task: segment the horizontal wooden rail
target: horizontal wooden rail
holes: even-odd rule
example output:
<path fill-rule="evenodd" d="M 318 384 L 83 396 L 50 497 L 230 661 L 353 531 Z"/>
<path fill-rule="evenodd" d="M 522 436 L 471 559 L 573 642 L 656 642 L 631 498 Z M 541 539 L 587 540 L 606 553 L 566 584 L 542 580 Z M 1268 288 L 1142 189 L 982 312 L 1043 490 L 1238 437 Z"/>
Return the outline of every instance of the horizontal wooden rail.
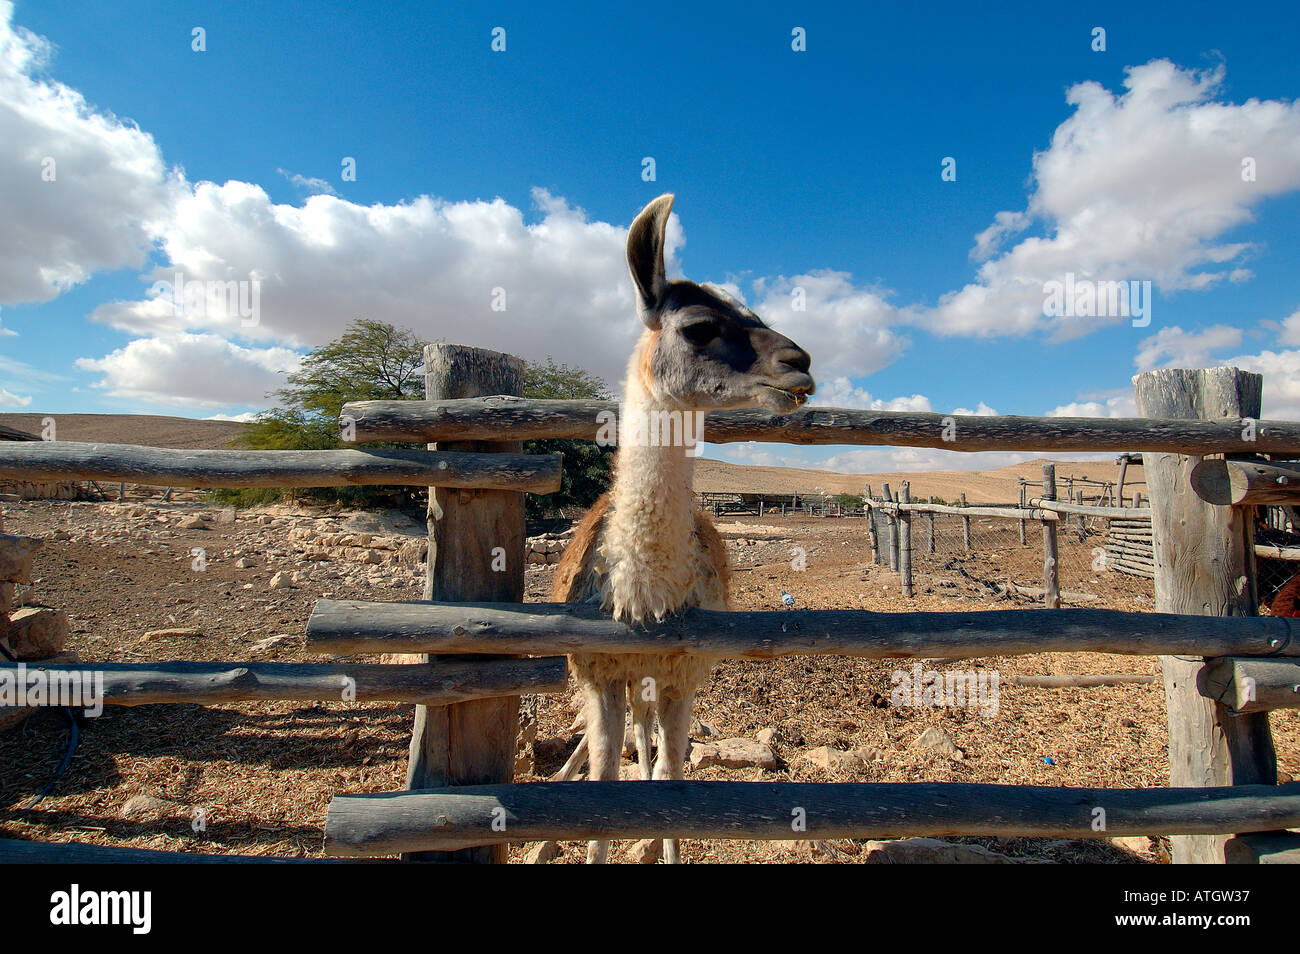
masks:
<path fill-rule="evenodd" d="M 1147 507 L 1117 507 L 1080 505 L 1038 497 L 1029 499 L 1029 505 L 1062 514 L 1075 514 L 1085 516 L 1112 518 L 1121 518 L 1129 520 L 1149 520 L 1151 516 L 1151 509 Z"/>
<path fill-rule="evenodd" d="M 0 478 L 38 482 L 93 480 L 127 481 L 146 485 L 203 488 L 263 487 L 321 487 L 351 485 L 419 485 L 551 493 L 561 488 L 562 455 L 486 454 L 405 449 L 273 450 L 207 450 L 173 449 L 124 444 L 40 441 L 36 442 L 0 442 Z"/>
<path fill-rule="evenodd" d="M 1300 662 L 1292 659 L 1220 658 L 1209 661 L 1197 677 L 1197 687 L 1202 696 L 1221 702 L 1236 713 L 1262 712 L 1277 709 L 1300 709 Z"/>
<path fill-rule="evenodd" d="M 1255 461 L 1213 459 L 1201 461 L 1193 469 L 1190 477 L 1193 489 L 1199 497 L 1209 503 L 1222 505 L 1300 504 L 1300 464 L 1290 463 L 1283 464 Z"/>
<path fill-rule="evenodd" d="M 356 859 L 287 857 L 264 855 L 214 854 L 84 844 L 24 841 L 13 839 L 0 839 L 0 864 L 166 864 L 327 864 L 336 865 L 352 863 L 381 864 L 400 864 L 399 859 Z"/>
<path fill-rule="evenodd" d="M 38 674 L 51 685 L 82 686 L 82 695 L 102 685 L 102 704 L 129 706 L 160 703 L 184 703 L 206 705 L 259 700 L 304 701 L 389 701 L 441 706 L 469 700 L 541 692 L 560 692 L 566 688 L 566 663 L 563 656 L 469 662 L 440 661 L 424 665 L 278 663 L 270 662 L 160 662 L 133 664 L 97 663 L 46 665 L 0 662 L 0 679 L 15 680 L 21 671 L 29 682 Z M 56 695 L 43 703 L 47 705 L 67 705 Z"/>
<path fill-rule="evenodd" d="M 1054 522 L 1059 519 L 1056 513 L 1044 510 L 1013 507 L 987 507 L 973 506 L 965 507 L 924 503 L 909 503 L 873 502 L 871 506 L 886 513 L 895 514 L 903 511 L 917 513 L 949 514 L 972 518 L 981 517 L 1005 519 L 1022 519 Z"/>
<path fill-rule="evenodd" d="M 1283 547 L 1278 545 L 1262 544 L 1255 544 L 1254 551 L 1257 557 L 1262 557 L 1285 561 L 1300 561 L 1300 547 Z"/>
<path fill-rule="evenodd" d="M 671 781 L 645 782 L 571 782 L 473 786 L 389 794 L 337 796 L 330 802 L 325 823 L 325 852 L 334 856 L 361 856 L 544 840 L 638 839 L 660 837 L 785 840 L 922 836 L 970 836 L 1100 838 L 1132 835 L 1215 834 L 1273 830 L 1300 825 L 1300 783 L 1209 788 L 1093 789 L 955 783 L 822 783 Z"/>
<path fill-rule="evenodd" d="M 887 613 L 858 610 L 819 610 L 724 612 L 695 609 L 637 629 L 612 619 L 592 605 L 562 603 L 466 603 L 341 601 L 322 599 L 316 603 L 307 626 L 307 648 L 320 652 L 499 653 L 545 654 L 583 652 L 681 654 L 748 659 L 823 654 L 873 658 L 949 657 L 973 658 L 1055 652 L 1104 652 L 1131 655 L 1188 654 L 1206 656 L 1300 656 L 1300 619 L 1273 617 L 1222 617 L 1137 613 L 1097 609 Z"/>
<path fill-rule="evenodd" d="M 797 444 L 843 444 L 928 447 L 967 452 L 994 450 L 1146 450 L 1198 454 L 1221 453 L 1300 453 L 1300 422 L 1258 421 L 1252 429 L 1242 420 L 1201 421 L 1176 419 L 980 416 L 807 407 L 790 414 L 776 415 L 757 410 L 712 412 L 705 419 L 702 439 L 715 443 L 758 441 Z M 610 413 L 619 410 L 614 402 L 586 400 L 539 400 L 501 396 L 443 401 L 366 401 L 344 404 L 339 420 L 345 432 L 354 432 L 356 441 L 432 442 L 466 440 L 595 439 Z"/>

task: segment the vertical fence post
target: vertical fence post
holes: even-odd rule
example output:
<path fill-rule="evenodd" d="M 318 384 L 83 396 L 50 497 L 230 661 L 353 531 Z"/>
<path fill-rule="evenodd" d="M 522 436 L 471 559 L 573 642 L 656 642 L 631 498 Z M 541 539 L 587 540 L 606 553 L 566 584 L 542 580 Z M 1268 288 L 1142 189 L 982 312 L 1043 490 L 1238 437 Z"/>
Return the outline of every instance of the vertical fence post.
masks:
<path fill-rule="evenodd" d="M 971 520 L 970 516 L 963 516 L 963 537 L 965 550 L 968 554 L 972 551 Z M 962 493 L 960 499 L 961 506 L 964 508 L 968 506 L 965 492 Z"/>
<path fill-rule="evenodd" d="M 428 511 L 429 546 L 424 599 L 455 602 L 522 602 L 524 593 L 525 523 L 522 492 L 430 488 Z M 514 696 L 435 707 L 417 706 L 408 767 L 408 790 L 457 785 L 505 783 L 513 781 L 520 698 Z M 516 357 L 488 350 L 436 343 L 425 348 L 425 392 L 428 400 L 458 399 L 498 394 L 523 395 L 524 362 Z M 420 852 L 409 858 L 503 864 L 507 855 L 504 844 L 447 852 Z M 432 449 L 487 452 L 522 452 L 522 442 L 457 441 L 428 446 Z M 488 656 L 458 656 L 459 661 L 496 658 Z"/>
<path fill-rule="evenodd" d="M 897 572 L 898 568 L 898 537 L 896 525 L 896 516 L 885 510 L 884 515 L 884 525 L 886 533 L 886 543 L 888 566 L 892 571 Z M 892 503 L 894 499 L 888 483 L 883 483 L 882 488 L 883 498 L 885 503 Z"/>
<path fill-rule="evenodd" d="M 878 511 L 871 505 L 874 501 L 870 485 L 867 485 L 864 500 L 865 509 L 864 514 L 868 519 L 868 529 L 873 560 L 876 565 L 881 564 L 881 551 L 878 530 Z"/>
<path fill-rule="evenodd" d="M 1022 547 L 1028 543 L 1028 535 L 1027 520 L 1021 517 L 1021 545 Z M 1024 478 L 1021 476 L 1021 509 L 1024 509 L 1024 504 L 1026 504 L 1026 493 L 1024 493 Z"/>
<path fill-rule="evenodd" d="M 901 579 L 902 596 L 911 598 L 913 594 L 912 563 L 912 520 L 911 511 L 900 511 L 899 517 L 900 533 L 900 548 L 899 567 Z M 910 503 L 910 487 L 908 482 L 904 481 L 900 488 L 900 503 Z"/>
<path fill-rule="evenodd" d="M 1044 576 L 1045 604 L 1047 609 L 1060 609 L 1060 600 L 1057 537 L 1057 521 L 1042 520 L 1044 548 Z M 1056 500 L 1056 485 L 1055 466 L 1051 463 L 1043 463 L 1043 499 Z"/>
<path fill-rule="evenodd" d="M 935 540 L 935 515 L 932 511 L 926 514 L 928 521 L 928 553 L 933 555 L 936 551 Z M 934 495 L 930 495 L 929 502 L 932 506 L 935 501 Z"/>
<path fill-rule="evenodd" d="M 1257 615 L 1253 528 L 1248 508 L 1210 505 L 1191 491 L 1190 473 L 1201 457 L 1143 452 L 1144 472 L 1151 505 L 1157 611 L 1212 616 Z M 1161 656 L 1169 719 L 1170 785 L 1177 787 L 1277 783 L 1277 771 L 1268 713 L 1231 716 L 1222 704 L 1202 697 L 1196 687 L 1203 661 Z M 1134 380 L 1138 414 L 1146 417 L 1188 419 L 1258 418 L 1261 410 L 1262 376 L 1232 368 L 1202 370 L 1167 369 L 1140 374 Z M 1225 835 L 1171 837 L 1174 863 L 1224 863 Z"/>

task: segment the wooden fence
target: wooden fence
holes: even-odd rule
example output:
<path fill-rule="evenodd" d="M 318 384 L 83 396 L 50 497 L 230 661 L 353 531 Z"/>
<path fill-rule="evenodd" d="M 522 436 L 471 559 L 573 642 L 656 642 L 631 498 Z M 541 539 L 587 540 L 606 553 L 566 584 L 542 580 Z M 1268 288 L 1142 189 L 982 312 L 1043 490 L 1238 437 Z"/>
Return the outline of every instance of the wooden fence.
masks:
<path fill-rule="evenodd" d="M 1041 523 L 1044 555 L 1043 564 L 1043 593 L 1048 608 L 1059 608 L 1060 570 L 1058 527 L 1069 529 L 1072 519 L 1083 535 L 1085 524 L 1104 519 L 1108 524 L 1104 549 L 1106 570 L 1154 579 L 1154 558 L 1151 534 L 1151 508 L 1138 506 L 1119 507 L 1058 501 L 1055 464 L 1044 463 L 1042 496 L 1027 498 L 1022 486 L 1021 505 L 970 506 L 962 493 L 960 506 L 911 501 L 909 483 L 903 482 L 895 499 L 888 484 L 883 485 L 881 498 L 871 497 L 870 486 L 864 501 L 870 517 L 870 534 L 875 564 L 886 565 L 899 574 L 902 593 L 907 598 L 913 596 L 913 525 L 916 518 L 925 518 L 924 552 L 936 554 L 935 515 L 956 515 L 962 518 L 963 551 L 973 552 L 972 520 L 984 518 L 1018 522 L 1021 546 L 1027 543 L 1027 524 Z"/>
<path fill-rule="evenodd" d="M 776 416 L 746 410 L 707 415 L 706 440 L 921 446 L 958 450 L 1140 450 L 1148 477 L 1158 613 L 1141 615 L 1093 609 L 889 614 L 850 610 L 723 613 L 692 610 L 635 632 L 584 605 L 523 603 L 523 490 L 554 490 L 559 476 L 546 459 L 519 457 L 520 441 L 538 438 L 593 439 L 608 402 L 522 400 L 522 362 L 508 355 L 438 344 L 426 351 L 426 401 L 349 403 L 339 423 L 354 440 L 430 443 L 438 448 L 405 452 L 338 451 L 308 461 L 275 454 L 248 465 L 247 451 L 181 461 L 174 454 L 113 451 L 96 465 L 79 457 L 85 447 L 23 446 L 30 457 L 16 461 L 0 446 L 0 477 L 51 473 L 147 476 L 182 485 L 180 467 L 207 485 L 258 485 L 292 479 L 299 486 L 410 482 L 431 485 L 426 600 L 401 604 L 320 600 L 308 624 L 308 646 L 323 651 L 425 653 L 425 666 L 332 666 L 302 674 L 237 663 L 217 673 L 176 663 L 115 666 L 118 702 L 138 691 L 157 699 L 334 698 L 331 681 L 349 675 L 376 697 L 418 702 L 406 792 L 335 797 L 324 825 L 327 854 L 350 857 L 401 853 L 416 860 L 503 861 L 506 844 L 531 840 L 667 837 L 790 839 L 925 834 L 1100 838 L 1132 834 L 1170 834 L 1177 862 L 1300 860 L 1300 782 L 1279 786 L 1267 710 L 1300 706 L 1300 621 L 1256 616 L 1251 525 L 1244 512 L 1261 491 L 1249 486 L 1225 502 L 1200 489 L 1199 455 L 1218 453 L 1300 455 L 1300 423 L 1259 421 L 1261 378 L 1235 369 L 1148 372 L 1136 380 L 1140 419 L 965 417 L 817 408 Z M 688 781 L 512 784 L 519 693 L 559 691 L 564 683 L 563 652 L 650 652 L 747 658 L 829 654 L 876 658 L 935 656 L 958 658 L 1050 652 L 1108 652 L 1161 656 L 1169 703 L 1171 788 L 1139 790 L 1047 788 L 951 784 L 831 784 Z M 1058 500 L 1048 474 L 1041 495 L 1007 518 L 1041 521 L 1048 537 L 1073 504 Z M 919 507 L 904 492 L 892 503 L 899 527 L 909 526 Z M 495 546 L 519 554 L 504 573 L 490 571 Z M 59 853 L 0 844 L 0 859 Z M 902 564 L 909 533 L 894 534 Z M 790 824 L 794 808 L 804 809 L 804 826 Z"/>

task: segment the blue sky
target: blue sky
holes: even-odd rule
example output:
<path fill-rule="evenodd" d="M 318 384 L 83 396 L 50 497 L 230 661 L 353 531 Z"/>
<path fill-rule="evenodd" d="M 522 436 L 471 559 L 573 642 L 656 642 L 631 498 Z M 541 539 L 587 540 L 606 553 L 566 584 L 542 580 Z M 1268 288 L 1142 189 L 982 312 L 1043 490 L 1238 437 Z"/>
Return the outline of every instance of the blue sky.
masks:
<path fill-rule="evenodd" d="M 728 286 L 811 351 L 824 401 L 857 406 L 1012 413 L 1131 414 L 1130 376 L 1145 367 L 1231 362 L 1265 372 L 1267 415 L 1300 416 L 1300 82 L 1293 47 L 1300 19 L 1296 4 L 1180 5 L 1176 14 L 1115 3 L 1046 10 L 1039 4 L 857 8 L 694 4 L 654 9 L 595 4 L 560 15 L 525 3 L 435 7 L 428 4 L 128 4 L 0 3 L 0 328 L 0 410 L 238 415 L 259 410 L 293 357 L 364 315 L 416 328 L 422 335 L 579 364 L 615 380 L 638 331 L 621 254 L 622 232 L 643 203 L 666 190 L 677 194 L 672 271 Z M 1054 320 L 1042 314 L 1043 283 L 1070 273 L 1097 280 L 1152 281 L 1151 324 L 1138 328 L 1124 318 Z M 714 451 L 731 459 L 860 470 L 995 465 L 1015 455 L 952 455 L 937 451 L 739 446 Z M 181 270 L 189 279 L 259 279 L 262 309 L 255 328 L 228 314 L 173 315 L 150 301 L 152 284 Z M 488 307 L 495 287 L 509 294 L 504 314 Z M 791 289 L 806 290 L 807 311 L 791 309 Z M 356 159 L 356 181 L 340 178 L 343 157 Z M 956 181 L 941 179 L 943 157 L 956 159 Z M 506 51 L 491 50 L 493 28 L 505 28 Z M 790 48 L 793 28 L 806 30 L 806 51 Z M 40 163 L 53 156 L 59 175 L 44 182 Z M 655 158 L 656 181 L 642 180 L 645 156 Z M 1257 178 L 1243 181 L 1240 161 L 1253 158 Z M 193 28 L 205 30 L 206 51 L 192 50 Z M 1105 51 L 1093 51 L 1093 28 L 1105 28 Z"/>

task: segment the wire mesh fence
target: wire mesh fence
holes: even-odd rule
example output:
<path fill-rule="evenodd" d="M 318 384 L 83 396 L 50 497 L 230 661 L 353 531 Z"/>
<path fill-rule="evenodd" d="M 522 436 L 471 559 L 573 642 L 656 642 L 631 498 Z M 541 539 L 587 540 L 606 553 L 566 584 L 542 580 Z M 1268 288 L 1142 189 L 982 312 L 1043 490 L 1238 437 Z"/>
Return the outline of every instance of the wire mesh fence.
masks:
<path fill-rule="evenodd" d="M 1040 603 L 1044 597 L 1044 523 L 1033 519 L 1022 520 L 981 515 L 979 507 L 970 507 L 971 515 L 913 512 L 911 554 L 914 589 L 919 592 L 968 592 L 973 588 L 984 596 Z M 1137 521 L 1063 515 L 1057 523 L 1057 572 L 1063 605 L 1104 607 L 1138 611 L 1154 611 L 1154 583 L 1150 570 L 1149 520 L 1145 528 L 1146 544 Z M 887 521 L 882 519 L 877 534 L 887 562 L 889 551 Z"/>

